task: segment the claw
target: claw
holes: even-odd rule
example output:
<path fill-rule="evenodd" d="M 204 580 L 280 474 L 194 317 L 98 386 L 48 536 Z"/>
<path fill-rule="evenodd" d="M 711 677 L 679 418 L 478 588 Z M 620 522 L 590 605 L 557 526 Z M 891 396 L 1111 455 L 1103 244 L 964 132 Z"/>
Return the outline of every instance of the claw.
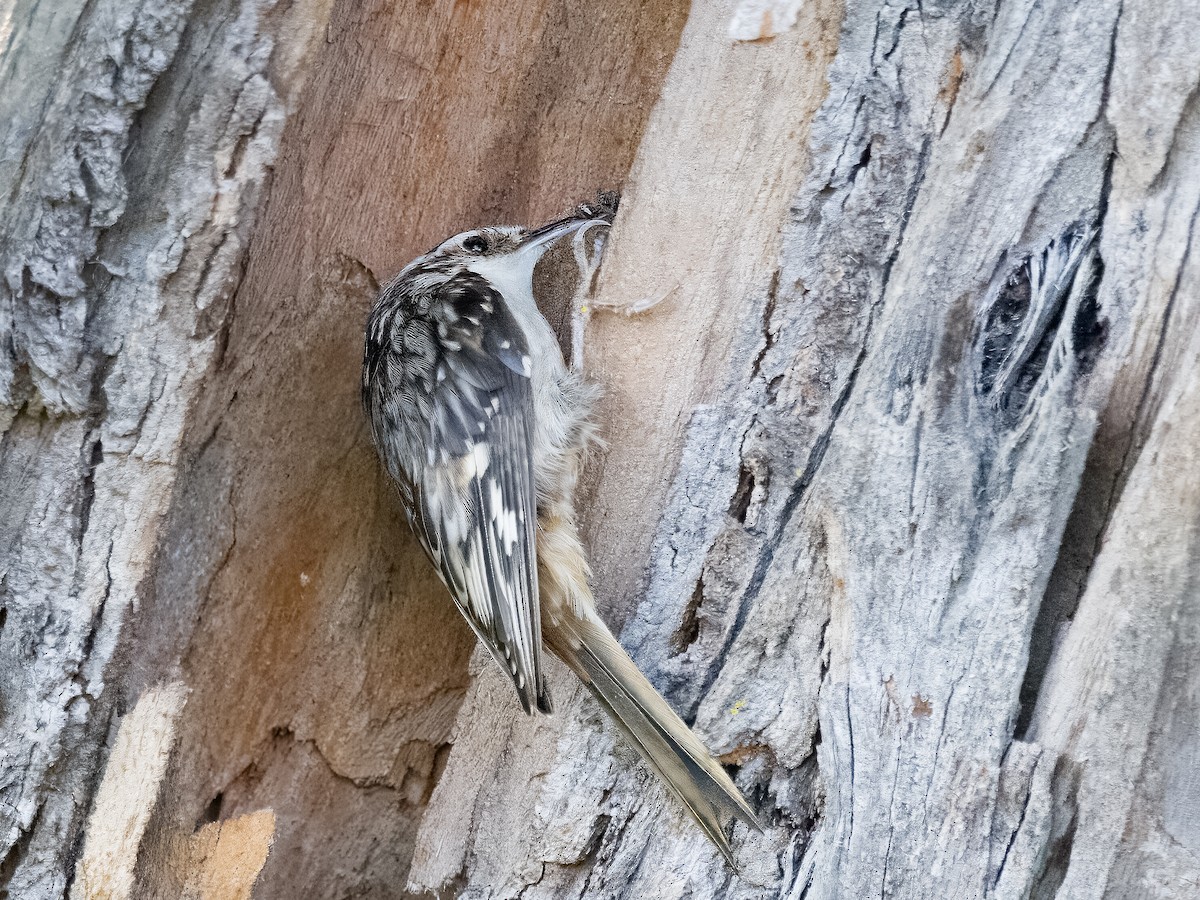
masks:
<path fill-rule="evenodd" d="M 572 240 L 573 253 L 580 272 L 580 278 L 571 305 L 572 312 L 571 367 L 574 372 L 583 374 L 583 353 L 584 335 L 587 321 L 590 317 L 589 299 L 594 289 L 596 276 L 607 239 L 607 229 L 602 229 L 592 239 L 591 253 L 590 258 L 586 244 L 588 236 L 593 232 L 593 228 L 585 227 L 575 233 Z"/>

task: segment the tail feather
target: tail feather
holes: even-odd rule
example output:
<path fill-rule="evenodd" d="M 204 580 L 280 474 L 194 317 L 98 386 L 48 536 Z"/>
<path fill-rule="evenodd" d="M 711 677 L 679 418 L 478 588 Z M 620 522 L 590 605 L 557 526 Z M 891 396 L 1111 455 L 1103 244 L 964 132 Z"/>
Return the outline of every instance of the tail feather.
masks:
<path fill-rule="evenodd" d="M 570 646 L 562 646 L 557 635 L 546 635 L 552 648 L 576 673 L 605 708 L 644 759 L 685 806 L 732 867 L 737 867 L 722 825 L 731 815 L 762 831 L 751 809 L 722 767 L 637 668 L 621 646 L 602 623 L 575 620 L 567 628 Z"/>

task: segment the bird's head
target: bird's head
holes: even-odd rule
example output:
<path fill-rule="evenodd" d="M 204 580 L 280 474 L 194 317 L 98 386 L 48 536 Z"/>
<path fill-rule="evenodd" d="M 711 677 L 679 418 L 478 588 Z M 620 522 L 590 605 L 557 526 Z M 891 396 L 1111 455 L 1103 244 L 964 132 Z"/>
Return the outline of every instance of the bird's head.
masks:
<path fill-rule="evenodd" d="M 396 282 L 408 282 L 415 288 L 430 286 L 466 271 L 476 272 L 501 289 L 508 286 L 529 291 L 534 268 L 543 255 L 560 241 L 571 234 L 582 238 L 594 227 L 606 228 L 611 224 L 616 208 L 616 194 L 601 194 L 596 203 L 579 205 L 571 215 L 535 229 L 507 226 L 486 227 L 454 235 L 408 265 L 396 278 Z"/>

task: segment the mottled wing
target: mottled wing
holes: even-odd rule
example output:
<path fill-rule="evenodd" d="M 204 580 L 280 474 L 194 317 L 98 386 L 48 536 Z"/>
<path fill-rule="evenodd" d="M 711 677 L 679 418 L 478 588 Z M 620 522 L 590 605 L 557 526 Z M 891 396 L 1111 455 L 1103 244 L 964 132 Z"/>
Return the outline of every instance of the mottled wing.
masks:
<path fill-rule="evenodd" d="M 533 407 L 526 341 L 500 295 L 481 276 L 465 271 L 416 297 L 382 297 L 369 324 L 364 373 L 364 397 L 377 443 L 401 491 L 413 530 L 439 571 L 461 612 L 512 678 L 526 712 L 535 705 L 549 712 L 549 700 L 542 681 L 540 620 L 536 568 L 536 505 L 532 453 Z"/>

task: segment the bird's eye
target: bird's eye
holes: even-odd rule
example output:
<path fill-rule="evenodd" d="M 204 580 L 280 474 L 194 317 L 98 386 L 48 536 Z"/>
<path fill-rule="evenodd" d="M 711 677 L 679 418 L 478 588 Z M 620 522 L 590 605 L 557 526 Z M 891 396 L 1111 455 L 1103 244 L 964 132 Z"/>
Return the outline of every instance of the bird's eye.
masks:
<path fill-rule="evenodd" d="M 478 235 L 472 235 L 464 240 L 462 246 L 464 250 L 470 253 L 484 253 L 487 249 L 487 243 L 485 239 Z"/>

